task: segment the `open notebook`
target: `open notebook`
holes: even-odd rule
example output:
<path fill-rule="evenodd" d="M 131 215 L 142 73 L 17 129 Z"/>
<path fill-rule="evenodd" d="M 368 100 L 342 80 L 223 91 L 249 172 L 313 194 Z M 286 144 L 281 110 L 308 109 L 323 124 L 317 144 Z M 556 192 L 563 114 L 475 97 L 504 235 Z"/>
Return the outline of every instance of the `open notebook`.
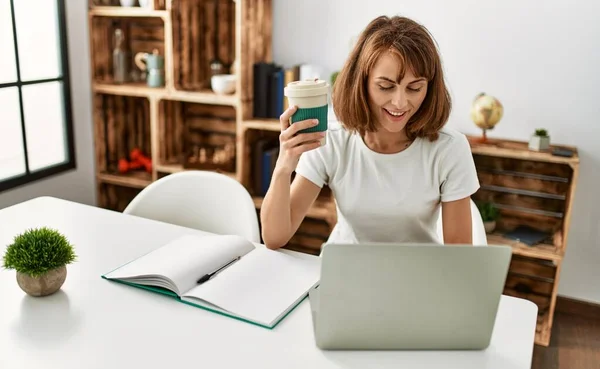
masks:
<path fill-rule="evenodd" d="M 268 328 L 273 328 L 299 303 L 307 296 L 309 290 L 318 284 L 320 273 L 320 258 L 316 256 L 300 255 L 258 247 L 241 237 L 228 235 L 185 235 L 106 274 L 102 275 L 104 279 L 120 282 L 171 296 L 182 302 L 249 322 Z M 206 275 L 213 275 L 206 281 Z"/>

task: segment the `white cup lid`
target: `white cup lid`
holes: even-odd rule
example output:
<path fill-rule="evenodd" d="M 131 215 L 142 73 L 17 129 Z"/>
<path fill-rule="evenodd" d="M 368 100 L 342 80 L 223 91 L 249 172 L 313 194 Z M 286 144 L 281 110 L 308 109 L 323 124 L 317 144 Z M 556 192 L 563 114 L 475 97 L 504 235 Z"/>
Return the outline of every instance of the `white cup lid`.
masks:
<path fill-rule="evenodd" d="M 315 79 L 306 79 L 308 80 L 296 81 L 291 82 L 285 87 L 284 92 L 285 96 L 294 97 L 305 97 L 321 95 L 327 94 L 329 85 L 325 80 Z"/>

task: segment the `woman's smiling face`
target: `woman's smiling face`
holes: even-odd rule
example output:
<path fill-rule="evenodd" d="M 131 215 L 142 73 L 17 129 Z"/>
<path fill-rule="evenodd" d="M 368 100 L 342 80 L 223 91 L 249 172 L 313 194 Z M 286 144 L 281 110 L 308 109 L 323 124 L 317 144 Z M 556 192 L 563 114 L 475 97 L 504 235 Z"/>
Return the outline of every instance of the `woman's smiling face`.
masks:
<path fill-rule="evenodd" d="M 416 113 L 426 97 L 428 81 L 424 78 L 415 76 L 411 68 L 407 68 L 402 81 L 397 81 L 402 66 L 397 58 L 391 53 L 385 53 L 379 59 L 374 66 L 369 76 L 368 89 L 370 110 L 375 114 L 380 128 L 391 133 L 399 133 L 404 129 L 411 116 Z"/>

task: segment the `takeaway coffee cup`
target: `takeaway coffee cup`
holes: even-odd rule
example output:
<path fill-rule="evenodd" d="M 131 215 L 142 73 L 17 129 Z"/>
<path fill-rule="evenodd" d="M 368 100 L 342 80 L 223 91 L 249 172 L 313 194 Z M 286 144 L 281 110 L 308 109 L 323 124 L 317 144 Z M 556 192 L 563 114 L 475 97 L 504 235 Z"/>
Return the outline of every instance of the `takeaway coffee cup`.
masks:
<path fill-rule="evenodd" d="M 284 93 L 288 100 L 290 106 L 297 105 L 297 110 L 291 118 L 291 124 L 308 119 L 318 119 L 319 123 L 317 126 L 298 131 L 303 133 L 308 132 L 322 132 L 327 130 L 328 126 L 328 97 L 329 85 L 326 81 L 317 79 L 306 80 L 290 82 L 284 89 Z M 321 146 L 326 145 L 326 137 L 321 138 Z"/>

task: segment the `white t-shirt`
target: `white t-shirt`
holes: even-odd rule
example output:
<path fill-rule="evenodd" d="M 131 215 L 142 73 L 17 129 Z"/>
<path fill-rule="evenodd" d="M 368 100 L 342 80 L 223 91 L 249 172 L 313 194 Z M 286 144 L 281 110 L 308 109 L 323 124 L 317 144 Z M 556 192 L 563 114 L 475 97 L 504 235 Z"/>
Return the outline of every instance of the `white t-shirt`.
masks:
<path fill-rule="evenodd" d="M 437 141 L 431 142 L 427 139 L 418 138 L 404 151 L 393 154 L 377 153 L 368 148 L 359 134 L 352 134 L 336 122 L 330 122 L 325 146 L 302 154 L 295 172 L 321 187 L 326 184 L 332 189 L 336 204 L 338 221 L 327 242 L 357 243 L 362 242 L 442 242 L 437 233 L 437 223 L 440 212 L 441 203 L 468 197 L 478 190 L 479 183 L 469 143 L 465 135 L 449 128 L 443 128 Z"/>

